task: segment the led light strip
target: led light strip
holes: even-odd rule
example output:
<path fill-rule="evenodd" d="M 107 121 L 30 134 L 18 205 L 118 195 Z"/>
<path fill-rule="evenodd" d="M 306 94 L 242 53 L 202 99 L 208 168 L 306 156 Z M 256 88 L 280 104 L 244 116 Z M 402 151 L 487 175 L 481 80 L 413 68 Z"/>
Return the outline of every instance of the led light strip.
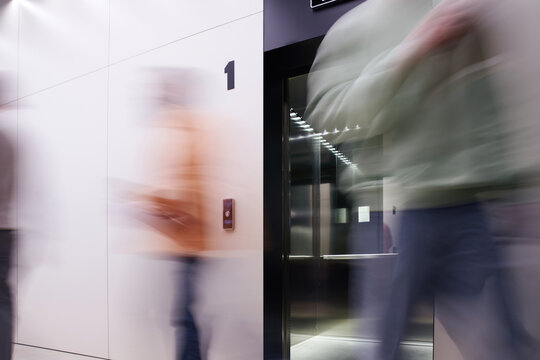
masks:
<path fill-rule="evenodd" d="M 324 135 L 331 134 L 335 134 L 343 132 L 350 131 L 351 130 L 347 127 L 340 131 L 336 128 L 333 132 L 329 132 L 325 129 L 322 133 L 315 133 L 315 130 L 306 122 L 299 115 L 292 107 L 290 110 L 290 119 L 293 124 L 310 133 L 309 135 L 290 138 L 291 141 L 296 140 L 303 139 L 312 137 L 317 140 L 340 160 L 345 164 L 351 166 L 351 165 L 356 167 L 357 165 L 352 163 L 344 154 L 339 151 L 325 139 L 323 137 Z M 361 128 L 357 125 L 355 128 L 357 130 Z"/>

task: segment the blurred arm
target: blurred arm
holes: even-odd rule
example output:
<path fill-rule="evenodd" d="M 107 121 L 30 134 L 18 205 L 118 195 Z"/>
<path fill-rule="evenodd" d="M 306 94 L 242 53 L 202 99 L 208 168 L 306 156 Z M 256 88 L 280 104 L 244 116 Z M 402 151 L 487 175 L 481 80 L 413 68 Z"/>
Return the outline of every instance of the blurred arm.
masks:
<path fill-rule="evenodd" d="M 445 46 L 462 37 L 471 29 L 470 8 L 460 3 L 456 5 L 449 2 L 444 2 L 428 14 L 401 43 L 383 52 L 375 52 L 369 42 L 378 39 L 363 39 L 362 35 L 356 34 L 358 27 L 349 19 L 336 27 L 327 37 L 319 50 L 309 81 L 309 89 L 307 114 L 309 120 L 318 131 L 360 126 L 360 131 L 354 134 L 360 138 L 372 137 L 384 133 L 396 120 L 397 116 L 389 116 L 396 95 L 412 69 L 432 52 Z"/>

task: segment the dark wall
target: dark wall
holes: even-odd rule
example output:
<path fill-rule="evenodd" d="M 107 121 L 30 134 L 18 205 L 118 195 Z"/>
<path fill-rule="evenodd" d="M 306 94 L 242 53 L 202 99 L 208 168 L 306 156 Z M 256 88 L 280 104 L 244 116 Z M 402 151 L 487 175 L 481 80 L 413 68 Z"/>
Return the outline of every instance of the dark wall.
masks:
<path fill-rule="evenodd" d="M 309 39 L 324 35 L 333 24 L 339 17 L 365 0 L 354 0 L 344 1 L 329 5 L 315 10 L 310 8 L 310 0 L 264 0 L 264 50 L 267 51 Z"/>

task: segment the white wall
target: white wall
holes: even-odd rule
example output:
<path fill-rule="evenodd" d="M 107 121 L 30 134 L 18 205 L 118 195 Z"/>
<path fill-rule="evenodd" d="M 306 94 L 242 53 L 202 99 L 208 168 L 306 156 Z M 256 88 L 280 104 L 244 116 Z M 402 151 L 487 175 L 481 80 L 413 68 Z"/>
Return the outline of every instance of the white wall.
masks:
<path fill-rule="evenodd" d="M 149 232 L 126 218 L 114 203 L 117 179 L 136 180 L 137 148 L 143 134 L 140 124 L 146 120 L 143 106 L 136 101 L 144 96 L 140 74 L 146 69 L 161 67 L 195 67 L 205 73 L 206 107 L 219 116 L 213 117 L 216 186 L 213 190 L 216 215 L 211 230 L 212 240 L 227 251 L 205 263 L 199 284 L 200 296 L 196 311 L 204 341 L 210 344 L 208 359 L 262 359 L 263 279 L 262 269 L 263 217 L 263 134 L 262 129 L 263 73 L 262 0 L 212 1 L 160 0 L 12 0 L 0 6 L 0 69 L 14 79 L 3 99 L 11 104 L 8 127 L 18 136 L 20 167 L 17 216 L 20 233 L 20 248 L 17 258 L 19 272 L 15 278 L 18 311 L 16 342 L 111 359 L 172 358 L 173 340 L 169 319 L 172 303 L 174 263 L 133 254 L 131 243 Z M 236 230 L 231 233 L 221 230 L 221 199 L 230 197 L 236 200 Z M 227 92 L 224 67 L 232 59 L 236 65 L 236 89 Z"/>

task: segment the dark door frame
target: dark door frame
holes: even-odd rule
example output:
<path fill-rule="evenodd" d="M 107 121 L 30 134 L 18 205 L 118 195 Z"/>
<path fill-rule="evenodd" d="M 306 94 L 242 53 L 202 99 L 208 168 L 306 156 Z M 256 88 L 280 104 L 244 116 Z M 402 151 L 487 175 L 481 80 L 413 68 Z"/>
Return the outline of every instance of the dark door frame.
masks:
<path fill-rule="evenodd" d="M 289 184 L 288 141 L 289 109 L 287 105 L 286 82 L 287 78 L 308 73 L 322 38 L 322 36 L 265 52 L 264 57 L 264 360 L 288 360 L 290 356 L 290 341 L 288 281 L 289 228 L 289 199 L 288 188 Z"/>

